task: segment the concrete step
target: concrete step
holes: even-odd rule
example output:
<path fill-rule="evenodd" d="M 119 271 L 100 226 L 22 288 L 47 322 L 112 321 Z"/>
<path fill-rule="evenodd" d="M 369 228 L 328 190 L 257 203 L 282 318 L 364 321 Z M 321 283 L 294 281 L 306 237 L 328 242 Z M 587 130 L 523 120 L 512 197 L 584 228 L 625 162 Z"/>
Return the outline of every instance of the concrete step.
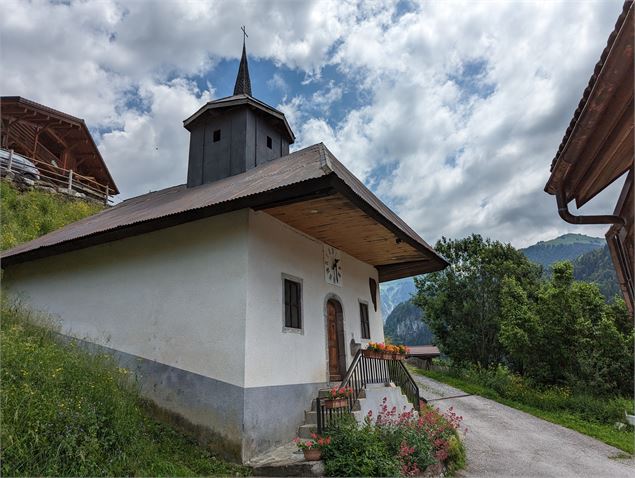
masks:
<path fill-rule="evenodd" d="M 308 423 L 300 426 L 298 430 L 298 435 L 300 438 L 304 438 L 308 439 L 311 438 L 311 434 L 313 433 L 317 433 L 317 424 L 315 424 Z"/>
<path fill-rule="evenodd" d="M 324 466 L 322 461 L 307 462 L 304 458 L 302 453 L 294 443 L 288 443 L 271 450 L 250 460 L 247 464 L 252 467 L 254 476 L 276 476 L 280 477 L 293 476 L 324 476 Z"/>

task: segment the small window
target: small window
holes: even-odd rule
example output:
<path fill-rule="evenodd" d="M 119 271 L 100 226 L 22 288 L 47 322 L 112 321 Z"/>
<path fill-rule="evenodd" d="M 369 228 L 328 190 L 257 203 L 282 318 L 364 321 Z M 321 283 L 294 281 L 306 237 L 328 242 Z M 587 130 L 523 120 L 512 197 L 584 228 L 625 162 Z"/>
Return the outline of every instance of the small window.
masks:
<path fill-rule="evenodd" d="M 360 309 L 361 331 L 361 339 L 370 339 L 370 330 L 369 319 L 368 304 L 364 303 L 360 303 Z"/>
<path fill-rule="evenodd" d="M 267 137 L 267 147 L 270 149 L 272 149 L 272 138 L 268 136 Z"/>
<path fill-rule="evenodd" d="M 285 318 L 285 327 L 293 329 L 301 329 L 302 324 L 301 291 L 301 283 L 285 278 L 284 281 Z"/>
<path fill-rule="evenodd" d="M 217 142 L 220 141 L 221 137 L 221 130 L 219 129 L 220 130 L 215 130 L 213 133 L 213 142 Z"/>

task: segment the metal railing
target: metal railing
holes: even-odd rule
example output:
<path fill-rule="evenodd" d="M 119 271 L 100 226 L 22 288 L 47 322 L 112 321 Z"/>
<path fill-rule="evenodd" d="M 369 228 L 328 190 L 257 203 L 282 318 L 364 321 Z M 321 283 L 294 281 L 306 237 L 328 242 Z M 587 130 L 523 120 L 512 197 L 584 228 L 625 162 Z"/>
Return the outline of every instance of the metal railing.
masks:
<path fill-rule="evenodd" d="M 412 404 L 415 410 L 420 411 L 420 401 L 426 402 L 419 395 L 419 388 L 406 367 L 403 360 L 383 359 L 365 357 L 362 350 L 358 350 L 339 387 L 351 387 L 352 391 L 347 406 L 340 409 L 330 409 L 324 406 L 320 397 L 316 399 L 318 433 L 334 425 L 342 417 L 352 413 L 354 405 L 368 384 L 386 384 L 393 383 L 400 388 L 402 392 Z"/>
<path fill-rule="evenodd" d="M 39 180 L 22 167 L 18 166 L 17 161 L 13 161 L 12 158 L 18 155 L 9 149 L 9 158 L 6 162 L 0 162 L 0 173 L 5 176 L 7 172 L 12 172 L 26 177 L 33 176 L 29 178 L 39 185 L 53 187 L 59 190 L 67 192 L 77 192 L 83 194 L 87 197 L 100 200 L 107 204 L 111 201 L 110 196 L 111 192 L 108 185 L 99 183 L 93 178 L 82 175 L 71 169 L 67 169 L 23 155 L 19 155 L 34 164 L 38 171 Z"/>

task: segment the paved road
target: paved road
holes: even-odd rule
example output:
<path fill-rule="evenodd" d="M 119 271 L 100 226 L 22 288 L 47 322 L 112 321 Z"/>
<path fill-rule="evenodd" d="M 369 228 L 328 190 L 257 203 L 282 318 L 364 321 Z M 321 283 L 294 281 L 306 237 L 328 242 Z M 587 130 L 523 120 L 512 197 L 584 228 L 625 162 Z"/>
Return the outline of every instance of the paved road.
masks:
<path fill-rule="evenodd" d="M 467 395 L 460 390 L 419 375 L 413 375 L 419 384 L 421 395 L 427 399 L 442 399 L 430 402 L 442 410 L 453 407 L 457 414 L 463 416 L 463 424 L 469 429 L 464 439 L 467 450 L 467 467 L 458 475 L 464 477 L 635 477 L 635 460 L 618 458 L 623 452 L 590 437 L 479 396 Z"/>

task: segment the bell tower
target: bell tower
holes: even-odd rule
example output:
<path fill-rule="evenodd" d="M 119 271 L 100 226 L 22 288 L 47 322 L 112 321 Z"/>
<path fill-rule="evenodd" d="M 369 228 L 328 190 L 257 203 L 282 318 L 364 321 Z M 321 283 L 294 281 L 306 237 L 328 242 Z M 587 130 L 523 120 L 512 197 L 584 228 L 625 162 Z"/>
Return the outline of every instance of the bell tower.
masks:
<path fill-rule="evenodd" d="M 190 140 L 187 187 L 195 187 L 241 173 L 270 161 L 289 154 L 289 146 L 296 139 L 283 113 L 253 97 L 251 87 L 245 41 L 246 33 L 243 26 L 243 48 L 233 95 L 208 102 L 189 118 L 184 121 L 184 126 L 190 133 Z"/>

